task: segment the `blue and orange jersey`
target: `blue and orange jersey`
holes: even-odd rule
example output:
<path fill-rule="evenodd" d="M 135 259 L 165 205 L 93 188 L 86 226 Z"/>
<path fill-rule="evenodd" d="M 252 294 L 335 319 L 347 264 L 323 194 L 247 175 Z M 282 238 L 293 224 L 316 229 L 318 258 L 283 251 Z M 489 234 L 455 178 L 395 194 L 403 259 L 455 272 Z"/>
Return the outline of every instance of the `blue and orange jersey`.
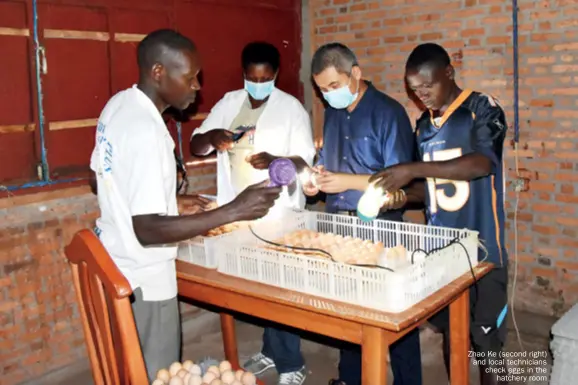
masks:
<path fill-rule="evenodd" d="M 428 223 L 432 225 L 461 229 L 465 228 L 478 231 L 481 240 L 488 252 L 488 260 L 499 266 L 507 264 L 507 255 L 504 232 L 505 222 L 504 196 L 505 179 L 503 157 L 503 150 L 507 127 L 504 111 L 494 98 L 480 93 L 464 90 L 441 117 L 434 118 L 430 111 L 426 111 L 417 122 L 416 132 L 419 155 L 423 161 L 444 161 L 454 159 L 467 154 L 478 153 L 490 159 L 492 163 L 491 175 L 468 181 L 455 181 L 428 177 L 426 185 L 426 202 Z M 485 257 L 485 252 L 479 251 L 479 259 Z"/>

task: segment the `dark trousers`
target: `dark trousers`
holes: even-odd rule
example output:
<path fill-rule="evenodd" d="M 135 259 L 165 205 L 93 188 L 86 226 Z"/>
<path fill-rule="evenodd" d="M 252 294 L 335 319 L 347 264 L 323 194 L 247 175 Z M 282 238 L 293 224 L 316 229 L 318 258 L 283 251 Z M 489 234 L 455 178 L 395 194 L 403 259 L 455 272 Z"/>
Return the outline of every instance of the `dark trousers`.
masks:
<path fill-rule="evenodd" d="M 394 380 L 394 385 L 422 385 L 422 377 L 421 356 L 419 334 L 419 329 L 415 329 L 390 346 L 390 359 Z M 349 385 L 361 385 L 361 353 L 360 348 L 346 350 L 342 349 L 340 352 L 339 375 L 339 379 Z M 384 384 L 374 384 L 377 385 L 386 385 Z"/>
<path fill-rule="evenodd" d="M 301 339 L 299 335 L 277 329 L 267 327 L 264 329 L 263 340 L 263 345 L 262 354 L 272 359 L 276 365 L 276 369 L 279 374 L 292 372 L 301 369 L 304 365 L 304 360 L 300 350 L 301 346 Z"/>

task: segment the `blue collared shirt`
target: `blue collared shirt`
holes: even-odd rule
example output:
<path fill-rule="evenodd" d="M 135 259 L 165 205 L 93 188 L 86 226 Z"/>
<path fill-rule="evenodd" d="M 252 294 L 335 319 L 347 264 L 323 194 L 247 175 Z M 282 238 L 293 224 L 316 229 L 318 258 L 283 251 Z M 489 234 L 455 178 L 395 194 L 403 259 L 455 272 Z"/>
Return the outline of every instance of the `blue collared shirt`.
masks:
<path fill-rule="evenodd" d="M 372 84 L 368 82 L 368 88 L 356 107 L 351 113 L 345 109 L 339 110 L 329 107 L 325 110 L 324 127 L 324 140 L 319 159 L 317 164 L 325 166 L 327 171 L 351 174 L 373 174 L 382 169 L 396 164 L 414 161 L 415 157 L 415 138 L 409 118 L 405 109 L 399 102 L 376 89 Z M 339 194 L 327 194 L 326 211 L 332 213 L 342 210 L 356 210 L 358 202 L 363 192 L 354 190 L 348 190 Z"/>

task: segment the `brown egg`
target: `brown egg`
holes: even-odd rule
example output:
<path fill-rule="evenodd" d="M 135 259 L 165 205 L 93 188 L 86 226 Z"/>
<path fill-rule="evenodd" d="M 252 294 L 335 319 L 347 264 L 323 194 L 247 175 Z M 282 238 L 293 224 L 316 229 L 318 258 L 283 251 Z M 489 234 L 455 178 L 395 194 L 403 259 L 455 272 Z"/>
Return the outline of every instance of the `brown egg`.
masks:
<path fill-rule="evenodd" d="M 217 375 L 213 372 L 209 371 L 207 371 L 203 377 L 202 379 L 204 383 L 210 384 L 212 381 L 220 376 L 220 375 L 221 374 Z"/>
<path fill-rule="evenodd" d="M 172 377 L 168 385 L 184 385 L 183 379 L 181 377 L 177 376 L 173 377 Z"/>
<path fill-rule="evenodd" d="M 235 373 L 235 379 L 239 381 L 241 380 L 244 373 L 244 371 L 242 370 L 237 370 Z"/>
<path fill-rule="evenodd" d="M 203 381 L 200 375 L 193 374 L 192 373 L 188 383 L 184 385 L 200 385 L 204 382 Z"/>
<path fill-rule="evenodd" d="M 180 362 L 175 362 L 171 364 L 169 368 L 169 372 L 171 376 L 176 376 L 178 372 L 182 369 L 182 366 Z"/>
<path fill-rule="evenodd" d="M 235 375 L 232 371 L 228 370 L 229 371 L 224 371 L 221 375 L 221 381 L 226 385 L 230 385 L 235 379 Z"/>
<path fill-rule="evenodd" d="M 185 360 L 182 365 L 183 369 L 184 369 L 190 372 L 191 368 L 194 364 L 194 362 L 190 360 Z"/>
<path fill-rule="evenodd" d="M 184 369 L 180 369 L 177 373 L 177 377 L 178 376 L 184 379 L 184 378 L 188 373 L 189 375 L 189 371 Z"/>
<path fill-rule="evenodd" d="M 157 379 L 154 380 L 151 385 L 165 385 L 167 384 L 163 381 L 157 378 Z"/>
<path fill-rule="evenodd" d="M 219 379 L 215 379 L 209 384 L 212 385 L 223 385 L 222 381 Z"/>
<path fill-rule="evenodd" d="M 168 383 L 170 379 L 171 376 L 168 370 L 166 369 L 160 369 L 157 373 L 157 378 L 165 383 Z"/>
<path fill-rule="evenodd" d="M 221 372 L 217 366 L 213 365 L 214 366 L 210 366 L 207 370 L 207 372 L 211 372 L 215 374 L 217 379 L 218 377 L 219 379 Z"/>
<path fill-rule="evenodd" d="M 256 377 L 250 372 L 245 372 L 242 377 L 241 381 L 243 385 L 255 385 L 256 383 Z"/>
<path fill-rule="evenodd" d="M 230 385 L 243 385 L 240 381 L 236 380 Z"/>

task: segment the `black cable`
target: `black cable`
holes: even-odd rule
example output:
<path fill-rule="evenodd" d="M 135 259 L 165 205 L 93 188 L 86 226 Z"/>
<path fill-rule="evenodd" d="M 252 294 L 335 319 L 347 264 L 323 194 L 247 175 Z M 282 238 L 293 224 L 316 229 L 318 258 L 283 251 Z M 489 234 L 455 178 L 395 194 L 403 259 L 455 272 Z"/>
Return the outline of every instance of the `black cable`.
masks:
<path fill-rule="evenodd" d="M 469 254 L 465 246 L 461 242 L 459 238 L 455 238 L 446 245 L 441 247 L 435 248 L 428 252 L 419 248 L 414 250 L 411 255 L 411 264 L 414 265 L 414 254 L 417 252 L 423 252 L 426 256 L 426 257 L 437 251 L 443 250 L 449 247 L 453 244 L 459 244 L 465 251 L 472 276 L 474 280 L 474 285 L 476 292 L 476 303 L 478 298 L 478 285 Z M 286 245 L 271 241 L 265 239 L 256 234 L 251 225 L 248 226 L 252 234 L 258 239 L 268 244 L 278 247 L 321 253 L 329 257 L 331 261 L 338 263 L 329 252 L 321 249 L 313 248 L 309 248 Z M 385 266 L 362 264 L 349 264 L 355 266 L 362 267 L 379 268 L 394 272 L 394 270 Z"/>
<path fill-rule="evenodd" d="M 462 243 L 459 238 L 456 237 L 447 244 L 447 245 L 433 249 L 428 252 L 422 249 L 416 249 L 412 252 L 411 259 L 411 263 L 414 264 L 414 254 L 417 252 L 423 252 L 426 258 L 434 252 L 443 250 L 449 247 L 454 244 L 458 244 L 462 247 L 466 254 L 471 274 L 473 278 L 476 298 L 476 300 L 474 303 L 474 310 L 479 298 L 478 290 L 478 281 L 475 274 L 469 254 L 466 247 Z"/>
<path fill-rule="evenodd" d="M 333 257 L 330 253 L 322 249 L 301 247 L 286 245 L 267 240 L 261 237 L 254 232 L 253 228 L 249 224 L 249 228 L 252 234 L 258 239 L 266 243 L 274 246 L 286 248 L 313 252 L 317 252 L 325 255 L 329 257 L 332 262 L 339 263 Z M 357 264 L 353 264 L 347 263 L 350 265 L 362 267 L 380 268 L 393 272 L 395 271 L 391 269 L 383 266 L 377 265 Z"/>

